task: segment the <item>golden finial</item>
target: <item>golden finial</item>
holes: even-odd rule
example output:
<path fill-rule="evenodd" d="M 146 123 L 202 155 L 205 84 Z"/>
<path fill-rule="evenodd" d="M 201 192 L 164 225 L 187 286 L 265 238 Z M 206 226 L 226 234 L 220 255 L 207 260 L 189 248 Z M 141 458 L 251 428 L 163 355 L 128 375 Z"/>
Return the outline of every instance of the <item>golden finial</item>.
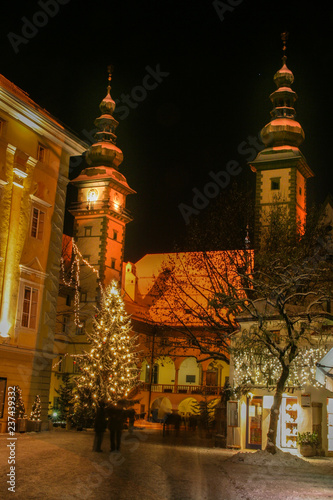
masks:
<path fill-rule="evenodd" d="M 283 43 L 283 62 L 285 62 L 287 58 L 286 53 L 286 45 L 289 35 L 289 33 L 287 32 L 283 32 L 281 35 L 281 39 Z"/>
<path fill-rule="evenodd" d="M 112 73 L 114 69 L 113 65 L 108 65 L 107 69 L 108 73 L 108 84 L 110 85 L 112 77 Z"/>

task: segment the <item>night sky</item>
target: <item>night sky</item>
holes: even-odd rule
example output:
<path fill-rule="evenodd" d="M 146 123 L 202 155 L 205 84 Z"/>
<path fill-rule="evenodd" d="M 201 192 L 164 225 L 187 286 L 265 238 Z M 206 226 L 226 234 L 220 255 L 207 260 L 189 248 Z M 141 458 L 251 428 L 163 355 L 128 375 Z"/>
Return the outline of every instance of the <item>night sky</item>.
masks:
<path fill-rule="evenodd" d="M 281 67 L 282 47 L 280 33 L 288 30 L 287 65 L 294 72 L 295 81 L 293 87 L 299 97 L 296 103 L 297 116 L 307 136 L 300 148 L 317 176 L 308 183 L 309 200 L 322 201 L 332 189 L 331 127 L 333 46 L 333 8 L 328 2 L 308 3 L 301 1 L 234 0 L 215 2 L 209 0 L 103 1 L 85 2 L 77 0 L 29 0 L 29 2 L 7 2 L 1 8 L 1 58 L 0 73 L 24 90 L 38 103 L 70 128 L 84 140 L 88 140 L 99 112 L 98 105 L 106 93 L 108 63 L 114 66 L 111 95 L 119 104 L 114 116 L 120 122 L 117 129 L 118 145 L 124 152 L 124 161 L 120 169 L 137 194 L 128 197 L 128 206 L 135 219 L 127 227 L 125 259 L 135 261 L 147 253 L 172 251 L 187 227 L 179 209 L 180 202 L 191 206 L 195 188 L 201 191 L 210 179 L 209 172 L 220 172 L 231 159 L 241 164 L 241 172 L 230 181 L 241 184 L 253 183 L 253 175 L 247 165 L 251 155 L 248 143 L 270 119 L 271 104 L 268 98 L 275 88 L 272 76 Z M 27 28 L 27 20 L 41 26 Z M 155 80 L 147 75 L 157 71 L 159 75 Z M 53 14 L 37 14 L 46 10 Z"/>

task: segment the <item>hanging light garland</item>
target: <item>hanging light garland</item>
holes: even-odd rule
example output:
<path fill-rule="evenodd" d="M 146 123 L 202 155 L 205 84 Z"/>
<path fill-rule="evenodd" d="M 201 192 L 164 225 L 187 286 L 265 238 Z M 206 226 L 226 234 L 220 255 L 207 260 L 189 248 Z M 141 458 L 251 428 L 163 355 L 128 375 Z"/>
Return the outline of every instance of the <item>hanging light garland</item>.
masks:
<path fill-rule="evenodd" d="M 100 279 L 99 271 L 92 266 L 88 261 L 88 260 L 83 257 L 74 240 L 72 237 L 73 260 L 70 268 L 69 275 L 70 275 L 69 279 L 66 279 L 65 259 L 61 256 L 61 278 L 64 285 L 68 287 L 74 287 L 74 322 L 77 327 L 82 328 L 83 324 L 80 320 L 80 270 L 81 262 L 91 270 L 96 276 L 101 292 L 103 292 L 103 288 Z"/>
<path fill-rule="evenodd" d="M 280 377 L 282 369 L 278 359 L 271 356 L 267 351 L 266 355 L 262 351 L 259 357 L 253 352 L 246 352 L 234 357 L 234 382 L 236 387 L 243 385 L 250 384 L 256 386 L 260 386 L 275 385 L 276 380 Z M 287 385 L 303 387 L 309 383 L 315 387 L 323 387 L 315 378 L 316 372 L 316 365 L 324 356 L 329 350 L 325 347 L 314 348 L 304 348 L 300 350 L 297 356 L 290 365 L 290 373 Z"/>

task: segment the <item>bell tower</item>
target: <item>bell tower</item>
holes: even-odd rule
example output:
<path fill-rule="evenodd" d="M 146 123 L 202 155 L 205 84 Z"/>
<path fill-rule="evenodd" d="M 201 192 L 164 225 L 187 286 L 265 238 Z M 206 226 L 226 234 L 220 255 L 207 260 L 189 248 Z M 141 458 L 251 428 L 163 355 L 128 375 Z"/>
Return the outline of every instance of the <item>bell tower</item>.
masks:
<path fill-rule="evenodd" d="M 287 32 L 281 35 L 283 46 L 282 68 L 273 76 L 277 89 L 269 96 L 273 105 L 270 122 L 264 126 L 261 132 L 261 137 L 265 147 L 258 154 L 255 160 L 249 163 L 251 168 L 256 174 L 255 238 L 258 243 L 260 231 L 265 227 L 266 216 L 273 205 L 278 203 L 287 208 L 290 216 L 301 232 L 306 220 L 306 180 L 314 175 L 299 148 L 305 137 L 304 132 L 299 122 L 295 119 L 296 113 L 294 107 L 297 96 L 291 87 L 294 80 L 293 74 L 286 65 L 286 43 L 288 36 Z"/>
<path fill-rule="evenodd" d="M 74 230 L 74 237 L 80 252 L 88 265 L 98 271 L 100 279 L 103 285 L 107 285 L 113 279 L 120 283 L 124 249 L 126 224 L 133 219 L 126 207 L 126 195 L 136 193 L 129 186 L 123 174 L 119 172 L 119 167 L 123 160 L 123 153 L 116 145 L 116 139 L 115 130 L 118 124 L 113 115 L 115 103 L 111 96 L 111 68 L 109 67 L 107 94 L 99 106 L 101 114 L 94 122 L 97 129 L 95 136 L 96 142 L 86 151 L 86 159 L 88 166 L 72 182 L 78 189 L 78 200 L 70 206 L 70 212 L 75 217 Z M 94 296 L 86 300 L 95 301 L 96 291 L 96 274 L 86 272 L 87 276 L 90 275 L 90 281 L 94 280 L 95 285 L 86 283 L 84 287 Z"/>

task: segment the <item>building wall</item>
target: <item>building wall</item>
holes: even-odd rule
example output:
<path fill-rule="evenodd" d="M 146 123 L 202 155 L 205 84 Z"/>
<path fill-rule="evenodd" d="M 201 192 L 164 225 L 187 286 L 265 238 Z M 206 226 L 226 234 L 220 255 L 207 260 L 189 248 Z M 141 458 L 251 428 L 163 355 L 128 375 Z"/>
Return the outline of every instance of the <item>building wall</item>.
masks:
<path fill-rule="evenodd" d="M 0 377 L 7 378 L 7 386 L 20 385 L 28 416 L 36 394 L 41 395 L 43 420 L 47 417 L 48 396 L 56 319 L 56 306 L 58 290 L 62 232 L 70 155 L 81 155 L 85 148 L 82 143 L 17 87 L 0 75 L 0 118 L 2 122 L 0 137 L 0 202 L 1 206 L 0 237 Z M 5 404 L 3 423 L 6 418 L 7 408 Z"/>

